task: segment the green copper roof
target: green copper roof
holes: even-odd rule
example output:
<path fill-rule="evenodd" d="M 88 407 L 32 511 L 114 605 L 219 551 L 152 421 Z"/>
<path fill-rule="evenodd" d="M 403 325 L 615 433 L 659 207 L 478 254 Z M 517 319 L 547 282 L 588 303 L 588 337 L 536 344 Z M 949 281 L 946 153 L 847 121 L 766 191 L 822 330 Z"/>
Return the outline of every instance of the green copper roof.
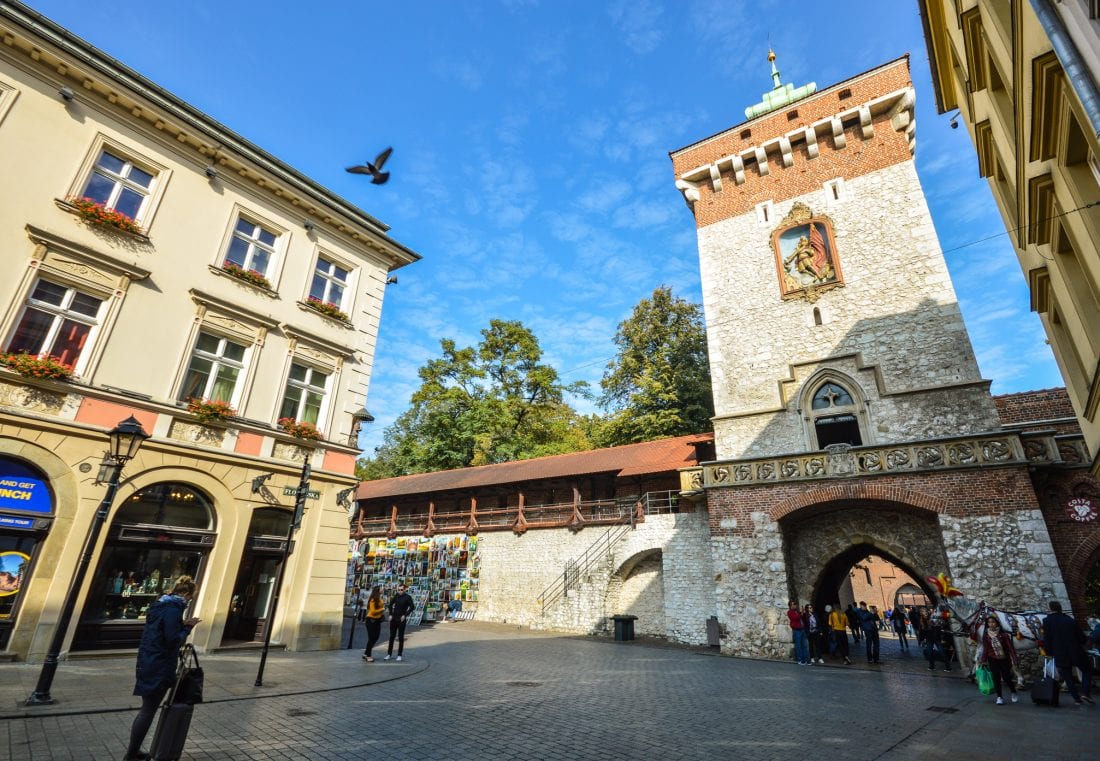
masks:
<path fill-rule="evenodd" d="M 816 91 L 816 83 L 812 82 L 797 88 L 792 84 L 781 84 L 780 75 L 775 62 L 776 57 L 773 51 L 769 50 L 768 59 L 771 63 L 772 75 L 774 86 L 770 92 L 764 93 L 762 102 L 745 108 L 745 114 L 747 118 L 751 119 L 768 113 L 809 95 Z"/>

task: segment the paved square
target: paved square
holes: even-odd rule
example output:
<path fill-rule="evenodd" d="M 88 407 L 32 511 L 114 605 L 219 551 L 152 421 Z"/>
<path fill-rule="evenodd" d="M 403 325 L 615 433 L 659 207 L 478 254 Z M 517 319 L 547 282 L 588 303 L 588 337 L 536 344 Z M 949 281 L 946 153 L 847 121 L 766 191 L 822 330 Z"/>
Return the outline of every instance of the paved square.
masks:
<path fill-rule="evenodd" d="M 998 707 L 965 681 L 939 672 L 819 667 L 729 658 L 687 649 L 552 636 L 470 621 L 414 631 L 408 639 L 405 662 L 362 663 L 359 650 L 275 655 L 268 662 L 264 688 L 254 688 L 256 653 L 218 654 L 205 658 L 209 702 L 198 705 L 184 759 L 250 760 L 291 759 L 643 759 L 657 757 L 696 759 L 783 759 L 821 755 L 846 761 L 920 759 L 1095 759 L 1100 745 L 1100 708 L 1039 708 L 1028 701 Z M 0 756 L 17 761 L 120 759 L 133 712 L 131 659 L 62 663 L 54 693 L 61 701 L 50 715 L 12 716 L 19 686 L 1 686 Z M 9 663 L 0 671 L 33 683 L 34 667 Z"/>

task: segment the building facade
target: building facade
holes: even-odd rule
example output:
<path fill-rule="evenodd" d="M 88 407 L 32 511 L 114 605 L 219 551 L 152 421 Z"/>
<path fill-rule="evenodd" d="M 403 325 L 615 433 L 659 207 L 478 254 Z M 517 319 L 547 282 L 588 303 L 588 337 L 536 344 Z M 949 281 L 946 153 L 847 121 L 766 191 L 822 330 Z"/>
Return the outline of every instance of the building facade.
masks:
<path fill-rule="evenodd" d="M 419 257 L 388 235 L 386 226 L 164 90 L 20 3 L 0 1 L 0 156 L 7 181 L 0 190 L 0 260 L 9 275 L 0 287 L 0 569 L 12 578 L 0 591 L 0 649 L 10 658 L 41 659 L 56 625 L 59 610 L 105 487 L 96 480 L 108 430 L 131 415 L 153 436 L 127 466 L 65 639 L 65 651 L 136 648 L 146 607 L 180 573 L 195 575 L 200 588 L 192 611 L 204 620 L 193 640 L 205 649 L 260 640 L 271 626 L 274 640 L 296 650 L 335 647 L 340 639 L 348 509 L 336 497 L 354 484 L 355 459 L 387 274 Z M 275 622 L 267 617 L 301 472 L 307 461 L 313 470 L 305 516 L 294 541 Z"/>
<path fill-rule="evenodd" d="M 920 0 L 938 112 L 957 112 L 976 146 L 980 174 L 987 179 L 1030 289 L 1031 307 L 1040 316 L 1091 454 L 1093 475 L 1100 475 L 1100 257 L 1100 97 L 1100 21 L 1097 3 L 1089 0 L 1021 0 L 1013 3 L 1000 0 Z"/>

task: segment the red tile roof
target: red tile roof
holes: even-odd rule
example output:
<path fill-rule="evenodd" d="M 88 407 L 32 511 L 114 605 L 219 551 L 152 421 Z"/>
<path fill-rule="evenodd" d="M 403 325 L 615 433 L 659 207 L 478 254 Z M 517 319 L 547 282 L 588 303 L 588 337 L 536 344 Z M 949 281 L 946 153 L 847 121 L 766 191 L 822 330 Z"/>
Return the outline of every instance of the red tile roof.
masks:
<path fill-rule="evenodd" d="M 713 433 L 704 433 L 621 446 L 476 467 L 411 475 L 365 482 L 358 486 L 356 500 L 362 500 L 492 486 L 600 473 L 615 473 L 620 477 L 662 473 L 696 465 L 694 444 L 698 442 L 713 442 Z"/>

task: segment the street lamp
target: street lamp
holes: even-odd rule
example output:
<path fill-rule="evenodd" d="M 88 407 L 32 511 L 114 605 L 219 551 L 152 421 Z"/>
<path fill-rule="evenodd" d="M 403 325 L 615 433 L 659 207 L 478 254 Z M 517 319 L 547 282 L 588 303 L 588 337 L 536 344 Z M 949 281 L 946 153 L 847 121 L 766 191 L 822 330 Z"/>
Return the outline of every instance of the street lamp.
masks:
<path fill-rule="evenodd" d="M 131 416 L 109 431 L 110 451 L 105 454 L 101 470 L 106 469 L 109 473 L 106 492 L 94 516 L 75 572 L 65 596 L 53 637 L 34 691 L 24 704 L 30 706 L 53 704 L 55 700 L 51 697 L 50 690 L 59 662 L 59 656 L 74 609 L 77 597 L 82 586 L 100 533 L 116 494 L 123 466 L 136 455 L 143 442 L 150 437 L 138 420 Z"/>

